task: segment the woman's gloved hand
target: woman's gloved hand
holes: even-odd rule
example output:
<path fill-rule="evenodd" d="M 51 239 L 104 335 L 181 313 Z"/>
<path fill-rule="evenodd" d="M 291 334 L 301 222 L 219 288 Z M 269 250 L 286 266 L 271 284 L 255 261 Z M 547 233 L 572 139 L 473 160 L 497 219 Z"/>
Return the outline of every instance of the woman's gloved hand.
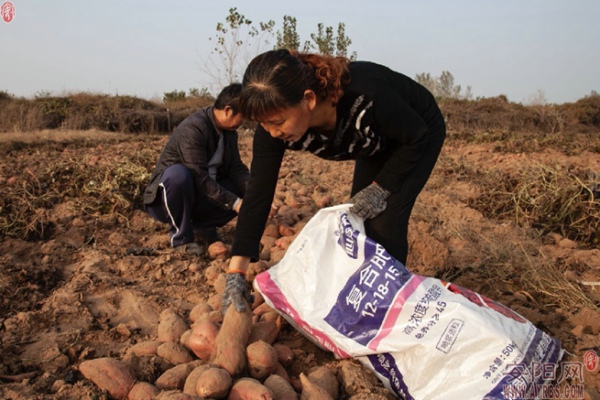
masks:
<path fill-rule="evenodd" d="M 387 199 L 391 193 L 374 182 L 357 193 L 348 202 L 353 204 L 349 211 L 364 219 L 372 219 L 384 211 L 387 206 Z"/>
<path fill-rule="evenodd" d="M 245 301 L 250 305 L 253 303 L 254 299 L 252 295 L 248 292 L 246 280 L 244 274 L 236 272 L 226 274 L 226 281 L 225 288 L 223 293 L 221 307 L 222 305 L 222 313 L 225 314 L 230 305 L 233 304 L 235 309 L 239 312 L 244 312 L 246 309 Z"/>

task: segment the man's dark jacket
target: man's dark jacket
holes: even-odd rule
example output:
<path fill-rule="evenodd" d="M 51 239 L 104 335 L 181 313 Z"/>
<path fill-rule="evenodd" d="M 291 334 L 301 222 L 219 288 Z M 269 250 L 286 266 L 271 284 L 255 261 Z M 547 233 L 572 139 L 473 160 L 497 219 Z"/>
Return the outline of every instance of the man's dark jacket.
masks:
<path fill-rule="evenodd" d="M 224 209 L 232 209 L 234 203 L 238 197 L 221 186 L 216 182 L 220 179 L 230 179 L 243 196 L 249 177 L 249 170 L 241 160 L 238 147 L 238 135 L 236 131 L 222 131 L 224 142 L 224 150 L 222 164 L 217 171 L 217 181 L 213 180 L 209 175 L 208 164 L 217 149 L 219 136 L 213 116 L 213 106 L 200 110 L 189 116 L 177 126 L 164 148 L 160 156 L 144 194 L 144 204 L 150 204 L 155 200 L 162 173 L 169 167 L 175 164 L 184 164 L 193 174 L 196 194 L 206 196 L 216 205 Z"/>

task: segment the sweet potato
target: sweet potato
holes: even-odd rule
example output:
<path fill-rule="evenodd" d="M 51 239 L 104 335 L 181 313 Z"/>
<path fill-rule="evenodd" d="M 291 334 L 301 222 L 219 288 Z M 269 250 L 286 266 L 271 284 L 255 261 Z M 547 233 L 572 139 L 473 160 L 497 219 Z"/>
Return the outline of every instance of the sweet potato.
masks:
<path fill-rule="evenodd" d="M 286 236 L 283 236 L 275 241 L 274 245 L 283 250 L 287 250 L 295 238 L 295 235 L 289 236 L 290 235 Z"/>
<path fill-rule="evenodd" d="M 198 378 L 196 386 L 196 391 L 198 395 L 204 398 L 224 398 L 228 393 L 232 386 L 232 379 L 230 374 L 222 368 L 216 367 L 210 367 Z"/>
<path fill-rule="evenodd" d="M 262 340 L 270 344 L 274 343 L 279 333 L 280 329 L 276 321 L 260 321 L 252 325 L 251 330 L 251 334 L 248 343 L 252 343 L 257 341 Z"/>
<path fill-rule="evenodd" d="M 157 340 L 160 342 L 179 342 L 181 336 L 188 328 L 188 327 L 184 320 L 171 309 L 166 309 L 159 315 L 158 336 Z"/>
<path fill-rule="evenodd" d="M 250 263 L 246 272 L 246 278 L 249 282 L 254 280 L 256 276 L 265 271 L 269 268 L 269 265 L 263 260 L 258 260 L 260 261 L 254 263 Z"/>
<path fill-rule="evenodd" d="M 256 315 L 261 315 L 267 312 L 270 312 L 275 311 L 265 302 L 262 303 L 253 309 L 253 314 Z"/>
<path fill-rule="evenodd" d="M 188 344 L 189 337 L 191 336 L 193 329 L 190 328 L 183 333 L 180 338 L 179 343 L 187 349 L 190 350 Z"/>
<path fill-rule="evenodd" d="M 319 196 L 315 196 L 313 197 L 315 200 L 315 204 L 319 209 L 331 206 L 332 205 L 334 200 L 331 196 L 323 195 Z"/>
<path fill-rule="evenodd" d="M 259 381 L 252 378 L 241 378 L 235 382 L 230 391 L 228 400 L 274 400 L 275 398 L 273 392 L 268 388 L 260 383 Z"/>
<path fill-rule="evenodd" d="M 195 324 L 187 341 L 187 344 L 191 351 L 200 359 L 208 361 L 213 353 L 217 336 L 219 332 L 219 327 L 216 323 L 206 320 Z"/>
<path fill-rule="evenodd" d="M 221 305 L 222 295 L 217 293 L 213 295 L 207 300 L 207 304 L 214 310 L 222 311 L 221 310 Z"/>
<path fill-rule="evenodd" d="M 291 380 L 287 371 L 279 361 L 277 364 L 277 368 L 274 374 L 278 375 L 285 379 L 287 381 L 291 383 Z"/>
<path fill-rule="evenodd" d="M 326 389 L 316 383 L 312 382 L 307 376 L 302 373 L 299 376 L 302 386 L 302 390 L 300 398 L 302 400 L 334 400 L 334 398 L 328 393 Z"/>
<path fill-rule="evenodd" d="M 216 323 L 220 325 L 223 321 L 223 315 L 221 309 L 219 309 L 208 313 L 208 319 L 211 321 Z"/>
<path fill-rule="evenodd" d="M 107 357 L 83 361 L 79 366 L 79 371 L 88 379 L 94 383 L 100 388 L 109 392 L 114 397 L 118 399 L 126 399 L 130 390 L 134 383 L 134 378 L 126 365 L 122 361 L 112 358 Z"/>
<path fill-rule="evenodd" d="M 308 375 L 308 379 L 324 388 L 329 393 L 332 398 L 337 399 L 339 392 L 339 383 L 336 376 L 333 371 L 325 366 L 319 366 L 310 370 Z"/>
<path fill-rule="evenodd" d="M 275 399 L 280 400 L 297 400 L 299 396 L 295 391 L 289 382 L 284 378 L 278 375 L 273 374 L 266 379 L 263 384 L 267 387 L 273 392 Z"/>
<path fill-rule="evenodd" d="M 194 322 L 199 319 L 200 316 L 206 313 L 213 311 L 212 307 L 206 303 L 199 303 L 194 306 L 190 312 L 189 318 L 191 322 Z"/>
<path fill-rule="evenodd" d="M 282 224 L 292 226 L 296 224 L 300 220 L 300 216 L 298 210 L 299 207 L 292 207 L 288 205 L 283 205 L 278 209 L 277 214 L 274 219 L 278 224 Z"/>
<path fill-rule="evenodd" d="M 193 328 L 198 324 L 205 321 L 210 321 L 215 323 L 220 326 L 223 320 L 223 315 L 220 309 L 217 311 L 212 311 L 201 315 L 191 326 Z"/>
<path fill-rule="evenodd" d="M 299 234 L 308 222 L 308 220 L 304 220 L 297 223 L 294 227 L 295 233 L 296 231 L 296 236 Z"/>
<path fill-rule="evenodd" d="M 154 400 L 205 400 L 196 395 L 189 395 L 182 392 L 178 390 L 166 390 L 160 392 L 155 398 Z"/>
<path fill-rule="evenodd" d="M 149 383 L 145 382 L 138 382 L 133 385 L 128 395 L 128 400 L 151 400 L 155 399 L 158 394 L 160 393 L 160 389 L 153 385 Z"/>
<path fill-rule="evenodd" d="M 274 244 L 277 239 L 276 237 L 270 236 L 265 234 L 261 237 L 260 242 L 264 249 L 265 248 L 269 249 L 269 248 L 274 246 Z M 270 225 L 273 227 L 275 227 L 275 225 Z"/>
<path fill-rule="evenodd" d="M 387 400 L 390 398 L 389 397 L 385 395 L 380 393 L 376 393 L 362 392 L 363 393 L 358 393 L 350 397 L 348 400 Z"/>
<path fill-rule="evenodd" d="M 204 276 L 208 284 L 212 285 L 219 274 L 223 272 L 223 270 L 220 266 L 216 265 L 217 261 L 213 261 L 204 271 Z"/>
<path fill-rule="evenodd" d="M 244 312 L 238 312 L 232 304 L 225 314 L 223 323 L 216 338 L 216 343 L 212 358 L 213 362 L 228 372 L 234 378 L 242 374 L 246 369 L 246 349 L 252 326 L 250 306 L 246 303 L 246 308 Z"/>
<path fill-rule="evenodd" d="M 289 367 L 292 363 L 294 359 L 295 355 L 292 349 L 284 344 L 278 343 L 274 343 L 273 347 L 277 353 L 278 361 L 285 367 Z"/>
<path fill-rule="evenodd" d="M 192 370 L 186 379 L 183 389 L 183 393 L 190 395 L 197 395 L 196 386 L 199 378 L 207 369 L 211 368 L 211 364 L 205 364 L 197 367 Z"/>
<path fill-rule="evenodd" d="M 274 311 L 269 311 L 260 316 L 260 321 L 272 321 L 276 323 L 279 327 L 279 328 L 282 326 L 280 326 L 282 322 L 280 318 L 280 314 L 278 312 Z"/>
<path fill-rule="evenodd" d="M 276 371 L 278 362 L 277 353 L 271 345 L 264 341 L 259 340 L 248 345 L 246 352 L 248 364 L 248 371 L 250 376 L 260 381 L 264 380 Z"/>
<path fill-rule="evenodd" d="M 280 237 L 278 227 L 276 223 L 271 223 L 267 224 L 263 233 L 263 236 L 266 236 L 271 237 L 276 239 Z"/>
<path fill-rule="evenodd" d="M 213 287 L 216 293 L 222 296 L 222 294 L 225 288 L 226 282 L 226 273 L 222 273 L 218 275 L 213 284 Z"/>
<path fill-rule="evenodd" d="M 185 382 L 190 372 L 196 367 L 190 363 L 185 364 L 181 364 L 167 370 L 157 378 L 155 384 L 159 389 L 164 390 L 182 390 L 184 386 Z"/>
<path fill-rule="evenodd" d="M 231 245 L 223 243 L 220 240 L 209 245 L 208 250 L 208 255 L 211 260 L 218 259 L 222 260 L 228 258 L 231 251 Z"/>
<path fill-rule="evenodd" d="M 279 234 L 283 237 L 296 235 L 295 234 L 296 232 L 295 231 L 290 225 L 284 224 L 279 224 L 278 227 Z"/>
<path fill-rule="evenodd" d="M 271 252 L 269 261 L 271 265 L 275 265 L 277 263 L 282 260 L 286 253 L 286 250 L 280 249 L 276 247 L 274 247 Z"/>
<path fill-rule="evenodd" d="M 290 383 L 296 392 L 301 393 L 302 389 L 302 384 L 299 378 L 297 377 L 290 377 L 289 380 Z"/>
<path fill-rule="evenodd" d="M 253 310 L 260 306 L 260 305 L 264 304 L 265 301 L 263 296 L 260 292 L 256 291 L 252 291 L 252 293 L 254 300 L 253 304 L 251 306 Z M 268 265 L 266 263 L 262 263 L 258 262 L 264 265 L 265 266 L 265 270 L 268 269 Z"/>
<path fill-rule="evenodd" d="M 141 342 L 134 345 L 127 350 L 126 354 L 132 354 L 139 357 L 144 356 L 149 356 L 156 355 L 158 346 L 162 343 L 161 342 L 155 341 L 144 341 L 146 342 Z"/>
<path fill-rule="evenodd" d="M 286 193 L 285 200 L 284 200 L 286 205 L 290 206 L 291 208 L 295 209 L 299 208 L 302 204 L 301 200 L 293 193 L 289 191 L 287 192 Z"/>
<path fill-rule="evenodd" d="M 175 365 L 184 364 L 193 361 L 192 357 L 188 350 L 182 345 L 178 343 L 172 342 L 166 342 L 157 347 L 157 355 L 163 358 L 171 363 Z"/>

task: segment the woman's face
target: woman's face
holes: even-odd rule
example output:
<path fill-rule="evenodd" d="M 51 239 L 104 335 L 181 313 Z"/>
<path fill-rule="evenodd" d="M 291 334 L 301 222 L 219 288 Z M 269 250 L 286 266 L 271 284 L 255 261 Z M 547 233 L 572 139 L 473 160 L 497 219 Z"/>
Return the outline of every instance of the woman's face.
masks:
<path fill-rule="evenodd" d="M 297 106 L 281 109 L 271 114 L 259 121 L 262 126 L 272 137 L 281 139 L 286 141 L 295 142 L 299 140 L 309 128 L 311 119 L 312 111 L 317 100 L 313 98 L 314 94 L 312 91 L 306 91 L 312 93 L 312 95 L 305 96 L 301 102 Z"/>

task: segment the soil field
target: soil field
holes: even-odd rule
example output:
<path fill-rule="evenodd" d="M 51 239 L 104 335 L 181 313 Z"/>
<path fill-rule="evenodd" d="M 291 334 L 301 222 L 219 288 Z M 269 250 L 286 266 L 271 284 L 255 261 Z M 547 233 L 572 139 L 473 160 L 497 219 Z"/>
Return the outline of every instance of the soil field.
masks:
<path fill-rule="evenodd" d="M 84 376 L 79 368 L 83 361 L 106 357 L 126 361 L 136 380 L 153 383 L 176 362 L 154 354 L 131 356 L 135 344 L 158 341 L 160 317 L 169 309 L 191 326 L 192 310 L 200 303 L 214 304 L 227 260 L 191 256 L 169 248 L 167 226 L 154 221 L 141 210 L 141 192 L 167 139 L 165 135 L 120 134 L 91 131 L 48 131 L 33 133 L 0 133 L 0 234 L 0 399 L 109 399 L 114 397 Z M 582 148 L 575 152 L 555 147 L 531 147 L 526 151 L 517 150 L 506 141 L 466 142 L 450 136 L 432 176 L 418 200 L 411 219 L 407 267 L 414 272 L 447 280 L 503 303 L 561 341 L 567 362 L 584 363 L 584 354 L 590 350 L 600 355 L 600 252 L 598 248 L 598 198 L 594 199 L 594 174 L 600 172 L 600 157 Z M 287 152 L 281 171 L 276 201 L 281 210 L 298 210 L 296 220 L 286 223 L 290 233 L 285 233 L 276 215 L 268 222 L 281 234 L 292 236 L 322 205 L 343 203 L 349 199 L 352 163 L 323 161 L 309 154 Z M 276 340 L 293 350 L 295 360 L 285 369 L 296 385 L 299 376 L 317 366 L 327 366 L 338 378 L 340 399 L 390 399 L 394 398 L 371 373 L 354 360 L 337 360 L 283 322 Z M 552 192 L 568 203 L 566 176 L 577 176 L 588 197 L 581 205 L 596 210 L 582 222 L 575 217 L 568 225 L 545 223 L 529 218 L 530 210 L 545 199 L 534 195 Z M 257 272 L 275 264 L 285 253 L 289 240 L 264 240 L 263 260 L 252 269 Z M 600 378 L 597 366 L 592 372 L 583 367 L 579 383 L 584 383 L 586 399 L 600 399 Z M 248 166 L 251 158 L 251 133 L 241 133 L 240 151 Z M 225 240 L 231 242 L 236 220 L 219 230 Z M 559 216 L 561 206 L 549 212 Z"/>

